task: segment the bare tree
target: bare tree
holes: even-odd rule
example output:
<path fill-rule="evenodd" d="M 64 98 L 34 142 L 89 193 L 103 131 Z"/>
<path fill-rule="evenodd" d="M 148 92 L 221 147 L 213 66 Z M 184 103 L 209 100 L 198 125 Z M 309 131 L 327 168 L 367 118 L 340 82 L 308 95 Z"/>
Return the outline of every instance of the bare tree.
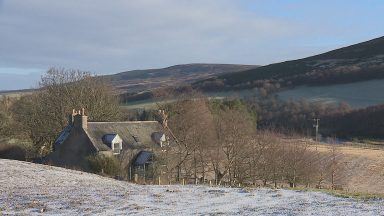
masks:
<path fill-rule="evenodd" d="M 337 188 L 342 171 L 342 166 L 341 159 L 342 155 L 339 151 L 336 146 L 336 144 L 334 144 L 331 146 L 330 153 L 330 158 L 328 166 L 329 177 L 330 179 L 331 189 L 337 189 Z"/>
<path fill-rule="evenodd" d="M 17 119 L 28 133 L 36 148 L 42 150 L 41 154 L 46 154 L 51 150 L 51 146 L 59 132 L 67 125 L 68 115 L 74 108 L 78 109 L 85 108 L 91 121 L 106 121 L 118 119 L 120 111 L 118 98 L 114 93 L 112 87 L 104 80 L 100 78 L 91 76 L 89 72 L 51 68 L 47 72 L 42 78 L 40 84 L 40 89 L 31 95 L 23 98 L 15 104 L 14 111 L 16 113 Z"/>
<path fill-rule="evenodd" d="M 248 145 L 250 144 L 253 135 L 255 131 L 255 126 L 251 118 L 242 110 L 231 109 L 227 109 L 219 112 L 216 122 L 216 133 L 218 137 L 218 144 L 225 157 L 224 161 L 223 161 L 225 169 L 222 175 L 228 175 L 228 179 L 231 185 L 236 181 L 243 181 L 243 173 L 242 169 L 246 164 L 247 157 L 248 153 Z"/>
<path fill-rule="evenodd" d="M 181 177 L 193 178 L 196 182 L 199 178 L 204 178 L 207 167 L 206 168 L 208 150 L 214 136 L 214 124 L 212 115 L 209 109 L 208 99 L 202 94 L 195 92 L 189 92 L 188 94 L 180 95 L 176 100 L 165 106 L 164 107 L 169 115 L 168 129 L 175 141 L 175 144 L 168 154 L 173 154 L 177 162 L 169 161 L 170 171 L 176 170 L 176 180 L 179 181 Z"/>
<path fill-rule="evenodd" d="M 263 176 L 263 183 L 265 186 L 268 180 L 272 181 L 276 188 L 278 183 L 279 179 L 282 179 L 283 168 L 284 166 L 285 146 L 282 139 L 281 135 L 280 135 L 274 131 L 264 131 L 259 137 L 259 141 L 260 145 L 263 149 L 262 154 L 263 152 L 263 159 L 262 163 L 261 176 Z"/>
<path fill-rule="evenodd" d="M 310 156 L 309 151 L 310 153 L 309 146 L 307 143 L 301 143 L 294 142 L 290 143 L 286 143 L 285 146 L 284 165 L 285 177 L 291 187 L 296 187 L 298 183 L 303 182 L 305 182 L 305 178 L 307 169 L 306 170 L 308 161 L 309 163 Z"/>

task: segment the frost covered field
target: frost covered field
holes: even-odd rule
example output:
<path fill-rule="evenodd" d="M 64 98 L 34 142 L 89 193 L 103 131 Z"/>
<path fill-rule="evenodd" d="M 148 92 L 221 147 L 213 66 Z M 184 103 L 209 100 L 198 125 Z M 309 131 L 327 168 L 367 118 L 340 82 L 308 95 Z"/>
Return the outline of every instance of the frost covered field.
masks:
<path fill-rule="evenodd" d="M 21 215 L 41 214 L 39 213 L 59 215 L 92 215 L 96 214 L 103 215 L 129 214 L 140 215 L 214 215 L 219 214 L 232 215 L 236 214 L 247 215 L 384 215 L 384 201 L 380 200 L 374 201 L 360 201 L 352 199 L 339 198 L 318 192 L 304 192 L 284 190 L 257 189 L 248 191 L 236 188 L 224 188 L 201 186 L 144 186 L 132 184 L 77 171 L 60 168 L 8 160 L 0 160 L 0 210 L 2 214 Z"/>

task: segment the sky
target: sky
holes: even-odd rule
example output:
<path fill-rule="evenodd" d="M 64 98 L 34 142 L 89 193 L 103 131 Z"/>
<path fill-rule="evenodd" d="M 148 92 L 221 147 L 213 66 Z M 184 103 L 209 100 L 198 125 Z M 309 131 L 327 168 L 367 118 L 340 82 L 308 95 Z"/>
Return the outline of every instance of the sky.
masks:
<path fill-rule="evenodd" d="M 50 67 L 77 69 L 90 71 L 96 74 L 110 74 L 129 70 L 165 67 L 178 64 L 195 63 L 225 63 L 262 65 L 305 57 L 349 45 L 384 36 L 384 0 L 378 0 L 240 0 L 76 0 L 0 0 L 0 90 L 6 90 L 36 87 L 41 75 Z"/>

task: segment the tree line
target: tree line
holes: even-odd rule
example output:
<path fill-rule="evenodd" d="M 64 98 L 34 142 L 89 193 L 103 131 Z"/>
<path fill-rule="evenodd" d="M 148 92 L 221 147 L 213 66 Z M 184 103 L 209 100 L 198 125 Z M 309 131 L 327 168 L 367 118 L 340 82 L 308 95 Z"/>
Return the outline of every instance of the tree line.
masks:
<path fill-rule="evenodd" d="M 200 81 L 193 84 L 195 88 L 205 91 L 219 91 L 244 89 L 261 88 L 267 83 L 277 85 L 282 88 L 290 88 L 305 85 L 322 85 L 339 84 L 357 82 L 367 80 L 380 79 L 384 78 L 382 71 L 384 66 L 373 59 L 367 59 L 364 61 L 356 62 L 355 60 L 343 61 L 333 63 L 327 63 L 323 65 L 319 64 L 320 60 L 304 60 L 292 61 L 268 65 L 246 71 L 221 75 L 221 76 Z"/>
<path fill-rule="evenodd" d="M 192 93 L 180 97 L 173 103 L 167 104 L 162 107 L 169 115 L 169 131 L 175 142 L 157 156 L 157 168 L 154 172 L 158 175 L 166 174 L 168 179 L 179 182 L 183 179 L 192 183 L 201 183 L 212 179 L 216 184 L 243 185 L 271 185 L 276 187 L 287 185 L 294 187 L 299 185 L 323 187 L 327 185 L 333 188 L 342 184 L 341 179 L 342 175 L 341 154 L 331 148 L 324 152 L 317 151 L 309 140 L 301 140 L 293 135 L 287 136 L 272 130 L 258 130 L 256 126 L 257 115 L 244 103 L 240 101 L 227 101 L 209 100 L 200 93 Z"/>

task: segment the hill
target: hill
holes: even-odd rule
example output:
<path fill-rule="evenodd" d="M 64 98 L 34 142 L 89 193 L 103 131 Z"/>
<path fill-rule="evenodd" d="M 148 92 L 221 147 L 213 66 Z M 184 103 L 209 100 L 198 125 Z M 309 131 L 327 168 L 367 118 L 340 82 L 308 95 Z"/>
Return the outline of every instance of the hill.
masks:
<path fill-rule="evenodd" d="M 309 192 L 289 190 L 255 189 L 248 189 L 198 186 L 185 186 L 175 185 L 165 186 L 137 185 L 78 171 L 49 166 L 9 160 L 0 159 L 0 214 L 9 215 L 36 215 L 42 212 L 49 215 L 123 215 L 129 214 L 144 215 L 216 215 L 220 214 L 229 215 L 332 215 L 378 215 L 382 213 L 384 200 L 361 201 L 349 198 L 336 197 L 320 192 Z"/>
<path fill-rule="evenodd" d="M 238 72 L 255 68 L 258 66 L 252 65 L 217 64 L 186 64 L 184 65 L 177 65 L 165 68 L 157 69 L 139 70 L 127 71 L 116 74 L 104 76 L 106 78 L 110 80 L 116 87 L 125 92 L 139 92 L 145 90 L 161 87 L 175 86 L 194 82 L 198 80 L 204 79 L 230 72 Z"/>
<path fill-rule="evenodd" d="M 266 83 L 284 87 L 293 87 L 301 85 L 325 85 L 356 82 L 374 79 L 384 79 L 384 37 L 380 37 L 372 40 L 310 57 L 301 59 L 268 65 L 236 73 L 231 73 L 220 75 L 216 78 L 207 79 L 207 80 L 195 83 L 199 87 L 209 86 L 212 83 L 222 83 L 222 89 L 243 89 L 257 87 L 263 87 Z"/>
<path fill-rule="evenodd" d="M 0 98 L 4 96 L 6 97 L 17 98 L 18 98 L 25 95 L 31 94 L 35 91 L 37 90 L 35 89 L 23 89 L 19 90 L 12 90 L 4 91 L 0 91 Z"/>

